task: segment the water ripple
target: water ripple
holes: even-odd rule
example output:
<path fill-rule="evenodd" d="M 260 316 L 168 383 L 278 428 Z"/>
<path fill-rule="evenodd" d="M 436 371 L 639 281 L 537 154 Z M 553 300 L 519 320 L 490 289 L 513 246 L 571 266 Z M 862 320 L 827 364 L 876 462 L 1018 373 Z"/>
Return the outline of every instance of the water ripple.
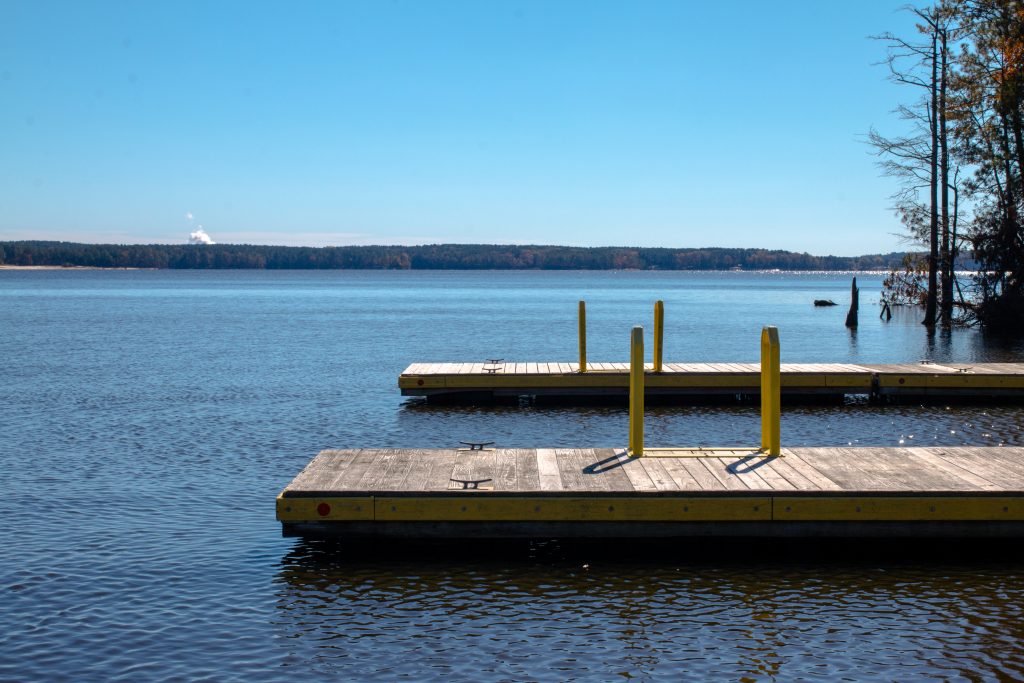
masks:
<path fill-rule="evenodd" d="M 0 355 L 5 361 L 0 397 L 0 460 L 6 484 L 0 515 L 0 680 L 278 680 L 289 677 L 383 680 L 437 678 L 496 681 L 718 678 L 747 680 L 868 679 L 1008 680 L 1024 678 L 1021 560 L 967 550 L 938 558 L 892 557 L 889 550 L 831 560 L 818 546 L 788 552 L 759 547 L 721 557 L 706 547 L 677 544 L 577 548 L 553 541 L 510 545 L 495 553 L 472 546 L 411 548 L 401 557 L 375 546 L 339 546 L 283 539 L 273 515 L 273 496 L 321 447 L 440 446 L 486 437 L 506 447 L 614 445 L 625 441 L 624 406 L 428 406 L 398 397 L 394 379 L 409 361 L 491 357 L 571 358 L 575 345 L 574 301 L 585 293 L 593 305 L 593 357 L 624 361 L 628 326 L 649 316 L 650 300 L 667 299 L 669 355 L 697 360 L 748 360 L 758 352 L 750 321 L 771 313 L 782 332 L 787 361 L 1020 360 L 1021 348 L 990 343 L 973 332 L 927 339 L 915 320 L 864 324 L 855 337 L 808 300 L 844 296 L 846 276 L 792 276 L 765 287 L 754 277 L 680 274 L 306 273 L 18 273 L 0 272 Z M 782 433 L 785 445 L 1024 444 L 1022 406 L 876 406 L 853 400 L 845 405 L 785 408 Z M 649 444 L 756 444 L 760 424 L 755 406 L 651 406 L 647 418 Z M 860 281 L 865 306 L 872 281 Z"/>

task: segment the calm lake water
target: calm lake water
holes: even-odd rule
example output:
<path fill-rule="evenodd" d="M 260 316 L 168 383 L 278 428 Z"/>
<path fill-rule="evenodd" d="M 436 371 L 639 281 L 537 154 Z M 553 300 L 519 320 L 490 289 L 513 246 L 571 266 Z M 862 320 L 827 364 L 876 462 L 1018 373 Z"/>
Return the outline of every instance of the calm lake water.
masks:
<path fill-rule="evenodd" d="M 347 546 L 281 538 L 272 503 L 279 490 L 323 447 L 449 447 L 461 440 L 493 440 L 503 447 L 616 446 L 626 442 L 625 406 L 435 406 L 400 397 L 395 378 L 411 361 L 572 360 L 576 352 L 576 300 L 587 299 L 591 361 L 626 361 L 632 324 L 651 326 L 653 300 L 665 300 L 667 361 L 757 361 L 761 325 L 779 326 L 783 362 L 1024 361 L 1024 348 L 964 330 L 928 338 L 915 311 L 899 310 L 888 324 L 878 319 L 879 276 L 861 274 L 861 326 L 855 334 L 843 327 L 851 275 L 774 273 L 500 272 L 328 272 L 0 271 L 0 461 L 7 486 L 0 508 L 0 680 L 222 680 L 455 678 L 476 680 L 669 679 L 790 680 L 802 678 L 1003 680 L 1024 678 L 1024 566 L 1017 553 L 987 547 L 981 554 L 877 547 L 824 553 L 817 547 L 754 547 L 735 551 L 679 543 L 595 548 L 553 542 L 456 548 Z M 841 406 L 784 408 L 782 445 L 1024 445 L 1022 406 L 875 406 L 857 400 Z M 647 415 L 649 445 L 754 444 L 759 432 L 756 406 L 656 406 Z M 833 298 L 840 307 L 813 308 L 815 298 Z"/>

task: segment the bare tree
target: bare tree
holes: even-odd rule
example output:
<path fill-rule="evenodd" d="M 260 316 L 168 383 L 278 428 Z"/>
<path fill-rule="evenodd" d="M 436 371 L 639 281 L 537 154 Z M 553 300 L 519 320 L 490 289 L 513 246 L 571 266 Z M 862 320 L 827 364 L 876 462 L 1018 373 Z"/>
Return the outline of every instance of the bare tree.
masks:
<path fill-rule="evenodd" d="M 887 44 L 887 60 L 890 81 L 918 89 L 919 97 L 910 105 L 900 105 L 896 111 L 900 118 L 912 122 L 913 132 L 906 137 L 888 138 L 873 130 L 869 134 L 869 142 L 882 159 L 880 164 L 884 172 L 901 180 L 900 188 L 894 196 L 896 209 L 912 237 L 928 245 L 927 270 L 928 283 L 923 324 L 934 327 L 938 317 L 939 273 L 941 269 L 942 291 L 941 319 L 944 325 L 952 322 L 954 253 L 951 243 L 949 134 L 947 124 L 948 99 L 947 95 L 950 71 L 949 49 L 955 11 L 943 2 L 926 8 L 905 7 L 916 19 L 917 38 L 910 41 L 889 32 L 875 37 Z M 927 186 L 928 204 L 921 202 L 920 194 Z"/>

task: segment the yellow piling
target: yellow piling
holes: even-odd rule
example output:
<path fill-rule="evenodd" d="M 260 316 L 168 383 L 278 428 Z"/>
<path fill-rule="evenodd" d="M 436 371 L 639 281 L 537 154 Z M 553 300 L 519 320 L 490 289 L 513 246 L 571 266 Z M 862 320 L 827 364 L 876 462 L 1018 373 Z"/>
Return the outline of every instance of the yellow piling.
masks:
<path fill-rule="evenodd" d="M 585 301 L 580 300 L 578 306 L 578 327 L 579 349 L 579 372 L 586 372 L 587 365 L 586 352 L 586 308 Z"/>
<path fill-rule="evenodd" d="M 767 326 L 762 329 L 761 342 L 761 424 L 762 431 L 761 450 L 776 457 L 781 454 L 780 424 L 781 400 L 780 353 L 779 340 L 777 328 L 773 326 Z"/>
<path fill-rule="evenodd" d="M 629 421 L 629 451 L 631 456 L 643 456 L 644 440 L 643 415 L 644 409 L 644 346 L 643 327 L 635 326 L 632 330 L 631 339 L 630 372 Z"/>
<path fill-rule="evenodd" d="M 662 300 L 655 301 L 654 314 L 654 325 L 653 372 L 662 372 L 663 360 L 664 315 L 664 304 Z"/>

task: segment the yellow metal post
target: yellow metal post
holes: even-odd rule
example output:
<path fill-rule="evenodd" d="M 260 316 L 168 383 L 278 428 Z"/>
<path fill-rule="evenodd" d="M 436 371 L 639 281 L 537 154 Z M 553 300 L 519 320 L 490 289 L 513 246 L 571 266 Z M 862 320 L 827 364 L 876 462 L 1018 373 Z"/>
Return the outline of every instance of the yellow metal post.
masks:
<path fill-rule="evenodd" d="M 584 373 L 587 367 L 586 350 L 586 306 L 585 301 L 580 300 L 578 306 L 578 327 L 579 349 L 579 372 Z"/>
<path fill-rule="evenodd" d="M 777 328 L 773 326 L 763 327 L 761 338 L 761 426 L 762 430 L 761 449 L 770 455 L 777 456 L 781 454 L 780 424 L 781 405 L 780 348 Z"/>
<path fill-rule="evenodd" d="M 631 456 L 643 456 L 644 440 L 643 415 L 644 409 L 644 354 L 643 327 L 635 326 L 632 330 L 631 339 L 630 372 L 629 421 L 629 451 Z"/>
<path fill-rule="evenodd" d="M 663 360 L 664 315 L 664 304 L 662 300 L 655 301 L 654 313 L 653 372 L 662 372 Z"/>

